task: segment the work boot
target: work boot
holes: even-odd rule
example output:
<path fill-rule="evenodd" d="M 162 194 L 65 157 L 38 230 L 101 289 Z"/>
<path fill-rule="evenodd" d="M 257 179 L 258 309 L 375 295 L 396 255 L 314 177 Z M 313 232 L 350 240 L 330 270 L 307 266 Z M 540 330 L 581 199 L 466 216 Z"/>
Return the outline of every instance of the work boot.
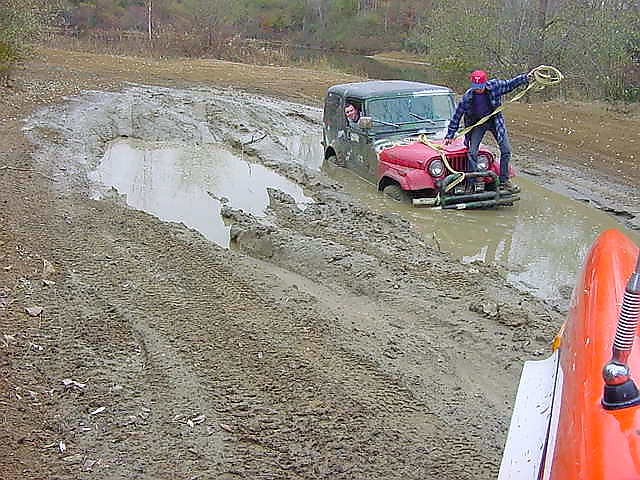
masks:
<path fill-rule="evenodd" d="M 501 191 L 505 191 L 512 194 L 515 194 L 520 192 L 520 188 L 509 180 L 506 181 L 500 184 L 500 189 Z"/>

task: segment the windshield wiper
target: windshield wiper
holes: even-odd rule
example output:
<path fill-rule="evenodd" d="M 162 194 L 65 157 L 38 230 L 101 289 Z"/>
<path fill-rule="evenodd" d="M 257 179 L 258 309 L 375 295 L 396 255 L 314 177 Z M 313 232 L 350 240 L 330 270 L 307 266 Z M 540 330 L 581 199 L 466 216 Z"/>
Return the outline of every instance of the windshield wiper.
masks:
<path fill-rule="evenodd" d="M 409 115 L 422 121 L 431 123 L 431 124 L 435 125 L 437 123 L 431 119 L 428 119 L 420 116 L 414 113 L 410 112 L 408 112 Z"/>

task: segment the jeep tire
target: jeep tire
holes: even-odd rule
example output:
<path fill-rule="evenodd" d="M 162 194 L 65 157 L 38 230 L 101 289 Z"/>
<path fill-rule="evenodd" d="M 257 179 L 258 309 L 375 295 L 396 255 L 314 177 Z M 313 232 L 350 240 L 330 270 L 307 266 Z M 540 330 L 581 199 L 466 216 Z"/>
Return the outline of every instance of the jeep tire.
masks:
<path fill-rule="evenodd" d="M 410 199 L 409 194 L 400 187 L 400 185 L 394 183 L 387 186 L 383 189 L 383 193 L 393 199 L 399 202 L 404 203 L 410 203 Z"/>

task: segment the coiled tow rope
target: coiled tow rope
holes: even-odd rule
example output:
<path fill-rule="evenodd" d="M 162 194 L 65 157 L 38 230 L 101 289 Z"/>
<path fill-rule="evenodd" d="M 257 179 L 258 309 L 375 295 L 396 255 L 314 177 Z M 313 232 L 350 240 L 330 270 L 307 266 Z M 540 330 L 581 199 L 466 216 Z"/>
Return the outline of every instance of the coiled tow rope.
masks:
<path fill-rule="evenodd" d="M 552 66 L 541 65 L 528 72 L 533 78 L 525 89 L 519 92 L 507 102 L 503 104 L 492 112 L 479 120 L 474 124 L 463 129 L 457 132 L 454 138 L 458 138 L 465 135 L 474 128 L 485 123 L 492 117 L 503 111 L 507 105 L 516 101 L 523 97 L 528 91 L 533 90 L 540 91 L 549 86 L 553 86 L 559 84 L 564 78 L 563 74 L 556 68 Z M 418 141 L 438 151 L 446 168 L 454 174 L 460 175 L 445 188 L 446 193 L 465 180 L 465 172 L 458 171 L 452 168 L 446 157 L 446 148 L 441 144 L 437 144 L 428 139 L 425 134 L 420 134 Z"/>

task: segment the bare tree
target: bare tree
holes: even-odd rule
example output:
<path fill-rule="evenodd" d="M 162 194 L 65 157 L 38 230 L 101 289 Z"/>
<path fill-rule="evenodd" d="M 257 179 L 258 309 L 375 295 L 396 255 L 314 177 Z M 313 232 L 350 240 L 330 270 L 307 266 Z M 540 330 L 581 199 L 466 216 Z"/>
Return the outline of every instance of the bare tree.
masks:
<path fill-rule="evenodd" d="M 544 63 L 544 54 L 545 32 L 547 28 L 547 18 L 548 0 L 539 0 L 536 19 L 537 19 L 537 31 L 534 40 L 534 47 L 533 51 L 536 58 L 536 63 L 540 64 Z"/>
<path fill-rule="evenodd" d="M 192 16 L 193 27 L 199 32 L 205 34 L 207 38 L 207 47 L 212 47 L 219 36 L 223 26 L 224 26 L 229 14 L 230 4 L 229 0 L 188 0 L 184 3 L 188 8 Z"/>
<path fill-rule="evenodd" d="M 153 37 L 153 25 L 152 21 L 153 7 L 153 0 L 147 0 L 145 1 L 148 11 L 148 38 L 150 42 L 152 41 Z"/>

